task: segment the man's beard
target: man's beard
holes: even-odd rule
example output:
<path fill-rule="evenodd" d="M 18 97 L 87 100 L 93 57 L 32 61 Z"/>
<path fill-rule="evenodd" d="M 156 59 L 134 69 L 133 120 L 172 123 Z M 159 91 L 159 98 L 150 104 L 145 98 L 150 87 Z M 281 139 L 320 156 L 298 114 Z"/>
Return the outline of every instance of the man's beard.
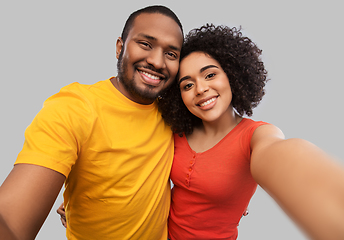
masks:
<path fill-rule="evenodd" d="M 152 91 L 155 87 L 153 86 L 147 85 L 147 88 L 143 89 L 139 89 L 136 84 L 134 78 L 130 79 L 126 76 L 128 76 L 128 68 L 127 70 L 128 62 L 125 60 L 123 60 L 123 48 L 118 59 L 117 66 L 118 78 L 126 90 L 128 92 L 134 96 L 143 100 L 154 101 L 160 94 L 160 92 L 156 92 Z"/>

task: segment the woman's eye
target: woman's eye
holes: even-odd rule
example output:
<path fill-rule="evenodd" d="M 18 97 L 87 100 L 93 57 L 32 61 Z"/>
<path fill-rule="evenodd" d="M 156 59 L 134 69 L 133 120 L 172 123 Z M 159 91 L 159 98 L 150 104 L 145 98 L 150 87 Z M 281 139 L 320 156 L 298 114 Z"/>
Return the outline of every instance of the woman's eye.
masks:
<path fill-rule="evenodd" d="M 206 77 L 206 79 L 208 79 L 213 77 L 217 74 L 212 73 L 210 75 L 209 73 Z"/>
<path fill-rule="evenodd" d="M 187 84 L 182 88 L 185 90 L 191 89 L 190 88 L 194 85 L 190 83 L 189 83 Z"/>

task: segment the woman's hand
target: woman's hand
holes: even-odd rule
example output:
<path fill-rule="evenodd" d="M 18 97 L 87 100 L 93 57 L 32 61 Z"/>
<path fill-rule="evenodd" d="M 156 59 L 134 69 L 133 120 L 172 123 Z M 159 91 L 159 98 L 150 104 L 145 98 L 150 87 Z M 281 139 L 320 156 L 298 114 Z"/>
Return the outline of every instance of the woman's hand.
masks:
<path fill-rule="evenodd" d="M 66 228 L 67 228 L 66 217 L 65 212 L 64 205 L 63 202 L 57 210 L 57 212 L 60 216 L 60 218 L 62 225 Z"/>

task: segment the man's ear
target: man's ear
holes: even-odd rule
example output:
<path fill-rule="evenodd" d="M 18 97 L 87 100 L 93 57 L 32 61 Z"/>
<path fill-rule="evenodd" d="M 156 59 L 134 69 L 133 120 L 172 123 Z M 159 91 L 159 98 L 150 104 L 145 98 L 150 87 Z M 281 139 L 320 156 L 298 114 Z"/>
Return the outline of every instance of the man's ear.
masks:
<path fill-rule="evenodd" d="M 123 42 L 121 38 L 122 37 L 118 37 L 118 38 L 116 42 L 116 58 L 118 59 L 123 47 Z"/>

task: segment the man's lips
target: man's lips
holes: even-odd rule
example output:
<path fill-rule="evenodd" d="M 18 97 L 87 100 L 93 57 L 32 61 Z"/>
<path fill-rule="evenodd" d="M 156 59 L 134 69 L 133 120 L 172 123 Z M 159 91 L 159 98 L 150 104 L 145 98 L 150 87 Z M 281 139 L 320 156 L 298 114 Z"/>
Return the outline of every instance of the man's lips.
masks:
<path fill-rule="evenodd" d="M 138 70 L 138 71 L 142 78 L 145 83 L 154 86 L 158 86 L 163 79 L 165 79 L 165 76 L 162 77 L 160 74 L 158 75 L 150 73 L 146 71 L 140 70 Z"/>
<path fill-rule="evenodd" d="M 147 77 L 152 79 L 155 80 L 160 80 L 160 77 L 155 75 L 151 74 L 150 73 L 139 70 L 138 69 L 139 73 L 141 73 L 143 75 L 147 76 Z"/>
<path fill-rule="evenodd" d="M 168 76 L 167 76 L 160 71 L 156 70 L 156 69 L 149 66 L 136 66 L 136 68 L 140 73 L 145 75 L 150 78 L 154 79 L 159 78 L 159 80 L 163 80 L 168 78 Z"/>

